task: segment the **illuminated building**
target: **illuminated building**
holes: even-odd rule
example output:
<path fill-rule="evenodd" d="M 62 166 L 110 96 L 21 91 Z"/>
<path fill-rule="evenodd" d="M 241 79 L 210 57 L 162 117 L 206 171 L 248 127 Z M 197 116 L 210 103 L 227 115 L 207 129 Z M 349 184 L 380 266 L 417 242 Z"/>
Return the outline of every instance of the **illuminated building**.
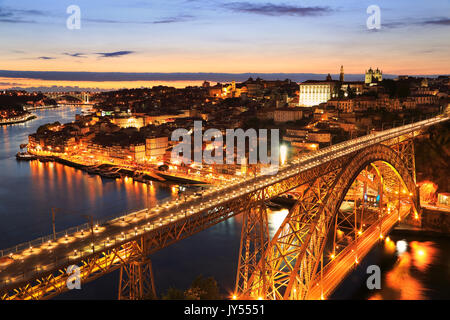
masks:
<path fill-rule="evenodd" d="M 344 69 L 341 65 L 339 77 L 339 81 L 333 80 L 332 79 L 330 74 L 328 74 L 325 81 L 319 80 L 307 80 L 300 84 L 299 89 L 299 99 L 298 106 L 308 107 L 315 106 L 328 102 L 331 98 L 346 98 L 350 95 L 359 95 L 363 93 L 364 87 L 364 82 L 360 81 L 344 81 Z M 368 78 L 373 79 L 371 77 L 381 80 L 381 71 L 377 70 L 378 71 L 370 71 L 371 76 Z M 345 104 L 344 109 L 351 109 L 351 106 Z M 368 77 L 366 71 L 366 82 Z"/>
<path fill-rule="evenodd" d="M 248 90 L 246 86 L 239 86 L 239 89 L 236 85 L 236 81 L 232 81 L 232 83 L 223 85 L 222 84 L 218 84 L 212 87 L 208 87 L 209 91 L 209 95 L 210 97 L 221 98 L 225 98 L 240 97 L 243 92 L 247 94 Z"/>
<path fill-rule="evenodd" d="M 308 132 L 307 138 L 309 142 L 315 142 L 326 143 L 330 143 L 331 141 L 331 133 L 327 132 Z"/>
<path fill-rule="evenodd" d="M 130 149 L 129 149 L 131 154 L 131 159 L 136 161 L 137 162 L 141 162 L 145 159 L 146 153 L 146 145 L 144 144 L 136 144 L 134 145 L 130 145 Z M 130 160 L 130 157 L 128 157 L 129 158 Z"/>
<path fill-rule="evenodd" d="M 331 99 L 327 102 L 327 106 L 332 106 L 336 109 L 340 110 L 340 111 L 349 113 L 354 111 L 354 101 L 355 100 L 346 98 L 342 99 L 335 98 Z"/>
<path fill-rule="evenodd" d="M 381 82 L 382 80 L 382 71 L 381 71 L 377 68 L 376 70 L 372 70 L 372 68 L 371 68 L 365 72 L 365 84 L 368 85 L 372 85 L 378 82 Z"/>
<path fill-rule="evenodd" d="M 450 193 L 439 193 L 438 196 L 438 204 L 441 205 L 450 207 Z"/>
<path fill-rule="evenodd" d="M 308 80 L 300 84 L 299 99 L 299 106 L 310 107 L 318 105 L 322 103 L 326 102 L 331 99 L 332 95 L 334 92 L 334 88 L 335 84 L 331 81 L 318 81 Z"/>
<path fill-rule="evenodd" d="M 299 120 L 303 118 L 303 111 L 299 108 L 284 108 L 280 109 L 275 109 L 274 112 L 274 122 L 277 123 L 281 123 L 286 122 L 295 121 Z"/>
<path fill-rule="evenodd" d="M 116 117 L 111 119 L 111 122 L 122 128 L 126 128 L 133 127 L 138 128 L 138 129 L 144 126 L 144 118 L 142 117 Z"/>
<path fill-rule="evenodd" d="M 163 158 L 167 148 L 168 148 L 168 137 L 152 137 L 146 139 L 146 155 L 147 159 L 154 160 L 159 160 Z"/>
<path fill-rule="evenodd" d="M 127 146 L 115 145 L 105 146 L 107 145 L 101 145 L 91 142 L 90 141 L 88 148 L 89 154 L 93 155 L 96 159 L 101 160 L 109 161 L 115 163 L 119 163 L 123 161 L 133 161 L 140 162 L 145 159 L 146 145 L 144 144 L 132 144 Z"/>

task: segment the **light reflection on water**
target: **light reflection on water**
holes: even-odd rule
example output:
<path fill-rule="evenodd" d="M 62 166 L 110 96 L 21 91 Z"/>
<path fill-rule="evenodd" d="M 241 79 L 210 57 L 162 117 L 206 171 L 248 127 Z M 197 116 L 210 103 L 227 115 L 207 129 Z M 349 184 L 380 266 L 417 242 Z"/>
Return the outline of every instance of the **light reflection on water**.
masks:
<path fill-rule="evenodd" d="M 0 222 L 0 249 L 37 238 L 51 233 L 51 208 L 60 208 L 56 218 L 56 227 L 57 231 L 87 222 L 84 214 L 92 215 L 94 220 L 101 219 L 149 206 L 155 205 L 158 200 L 173 196 L 170 184 L 155 183 L 149 188 L 144 184 L 138 183 L 129 178 L 116 180 L 104 179 L 97 175 L 90 175 L 80 170 L 52 162 L 42 163 L 38 161 L 22 162 L 16 162 L 15 155 L 19 150 L 19 145 L 27 142 L 28 135 L 36 131 L 38 127 L 46 123 L 58 121 L 62 123 L 73 121 L 76 113 L 80 113 L 81 108 L 65 107 L 66 108 L 36 111 L 38 118 L 25 123 L 0 127 Z"/>
<path fill-rule="evenodd" d="M 412 241 L 408 244 L 406 240 L 399 240 L 395 242 L 387 238 L 384 249 L 387 254 L 392 254 L 396 251 L 397 260 L 392 269 L 385 274 L 384 286 L 381 291 L 376 293 L 368 298 L 372 300 L 388 299 L 403 300 L 422 300 L 427 299 L 426 290 L 422 280 L 427 270 L 437 256 L 438 251 L 435 247 L 435 243 L 428 241 L 423 242 L 417 241 Z"/>

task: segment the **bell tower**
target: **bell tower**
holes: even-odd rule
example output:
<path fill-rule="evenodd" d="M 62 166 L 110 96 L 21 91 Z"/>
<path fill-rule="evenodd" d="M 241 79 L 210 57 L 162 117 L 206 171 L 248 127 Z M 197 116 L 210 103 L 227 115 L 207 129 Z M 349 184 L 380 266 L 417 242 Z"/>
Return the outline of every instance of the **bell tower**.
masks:
<path fill-rule="evenodd" d="M 341 64 L 340 72 L 340 76 L 339 80 L 340 82 L 344 82 L 344 69 L 342 65 Z"/>

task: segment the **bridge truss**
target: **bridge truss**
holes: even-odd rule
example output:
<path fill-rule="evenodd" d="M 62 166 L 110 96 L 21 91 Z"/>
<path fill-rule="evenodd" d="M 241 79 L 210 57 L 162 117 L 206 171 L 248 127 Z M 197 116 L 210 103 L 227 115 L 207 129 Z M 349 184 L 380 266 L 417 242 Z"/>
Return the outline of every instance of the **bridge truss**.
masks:
<path fill-rule="evenodd" d="M 234 296 L 240 299 L 322 299 L 331 293 L 342 279 L 368 252 L 376 241 L 392 228 L 395 223 L 411 212 L 416 212 L 417 219 L 418 196 L 415 180 L 413 133 L 411 135 L 387 141 L 383 144 L 376 144 L 361 151 L 327 163 L 319 175 L 313 175 L 309 181 L 304 180 L 304 191 L 288 214 L 272 239 L 266 247 L 259 247 L 261 235 L 254 234 L 254 252 L 263 251 L 257 264 L 245 266 L 256 261 L 241 259 L 240 268 L 255 271 L 247 278 L 239 272 Z M 349 190 L 363 171 L 373 173 L 380 196 L 380 204 L 376 214 L 363 223 L 368 217 L 362 212 L 341 212 L 340 207 Z M 344 268 L 338 276 L 339 282 L 333 277 L 323 284 L 324 272 L 332 273 L 332 266 L 346 255 L 351 257 L 351 263 L 344 264 Z M 401 213 L 400 197 L 406 193 L 411 210 Z M 358 250 L 360 239 L 376 234 L 375 241 Z M 397 217 L 392 218 L 391 209 L 386 206 L 387 202 L 397 202 Z M 249 233 L 249 225 L 243 224 L 243 234 Z M 325 249 L 331 245 L 330 255 L 325 255 Z M 260 223 L 264 221 L 262 216 Z"/>

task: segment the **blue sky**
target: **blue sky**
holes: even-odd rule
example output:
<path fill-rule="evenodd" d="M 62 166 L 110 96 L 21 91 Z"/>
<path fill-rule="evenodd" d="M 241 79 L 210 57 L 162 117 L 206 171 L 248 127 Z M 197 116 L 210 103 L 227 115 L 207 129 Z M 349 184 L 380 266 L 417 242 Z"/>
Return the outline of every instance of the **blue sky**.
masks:
<path fill-rule="evenodd" d="M 0 0 L 0 70 L 90 71 L 104 72 L 298 72 L 337 73 L 342 63 L 347 73 L 362 73 L 367 67 L 380 67 L 387 74 L 450 74 L 450 0 L 342 1 L 274 1 L 252 0 L 246 1 L 154 0 L 150 1 L 128 0 L 75 0 L 65 1 Z M 73 3 L 81 8 L 81 30 L 66 29 L 66 8 Z M 381 9 L 381 30 L 375 31 L 366 29 L 367 6 L 377 4 Z"/>

